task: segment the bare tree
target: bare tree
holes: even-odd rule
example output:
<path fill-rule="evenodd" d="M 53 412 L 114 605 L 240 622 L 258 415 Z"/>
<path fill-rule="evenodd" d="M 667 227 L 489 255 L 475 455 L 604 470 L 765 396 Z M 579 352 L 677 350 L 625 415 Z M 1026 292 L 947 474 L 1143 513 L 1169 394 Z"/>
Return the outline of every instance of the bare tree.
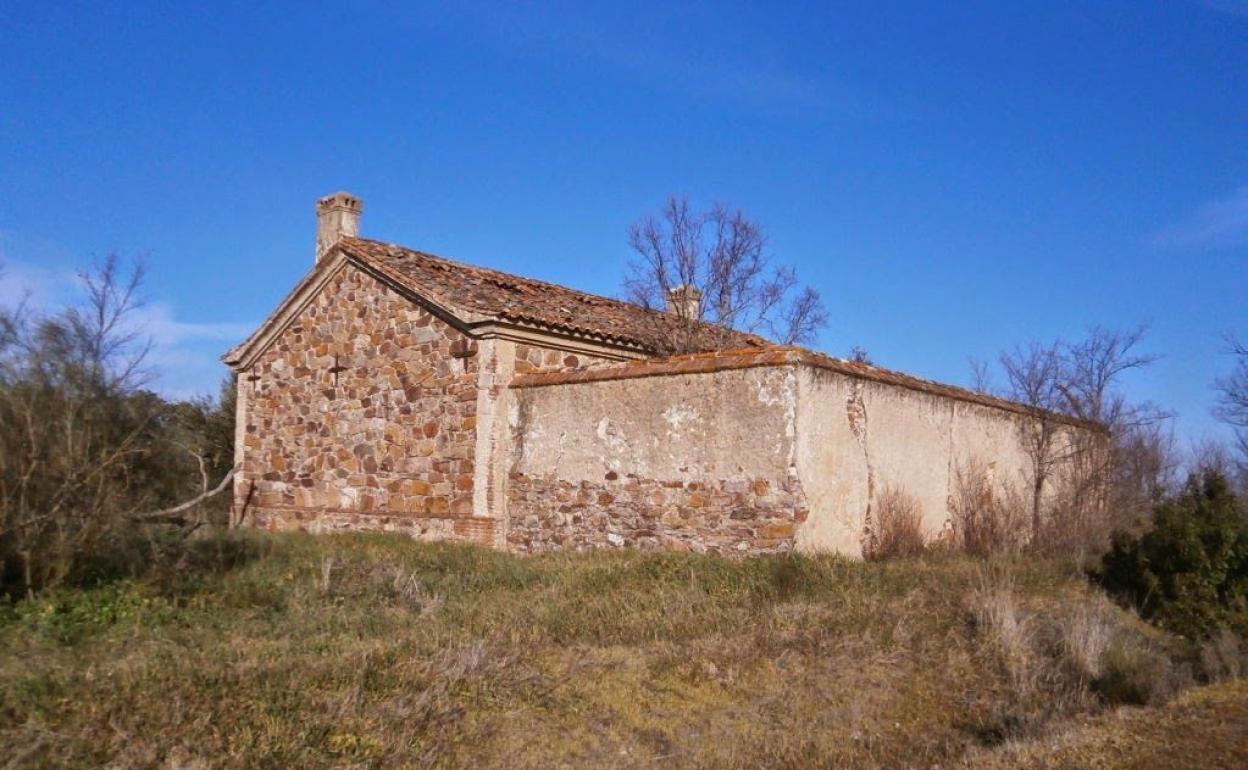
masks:
<path fill-rule="evenodd" d="M 115 553 L 135 536 L 135 522 L 174 522 L 194 505 L 142 515 L 137 512 L 165 505 L 190 491 L 195 474 L 179 446 L 170 404 L 140 387 L 147 377 L 143 365 L 150 346 L 137 318 L 142 269 L 137 265 L 127 271 L 112 256 L 95 270 L 81 275 L 82 303 L 54 314 L 40 314 L 25 308 L 0 313 L 0 587 L 15 581 L 28 592 L 73 578 L 104 552 Z M 198 453 L 202 492 L 208 492 L 209 454 Z"/>
<path fill-rule="evenodd" d="M 1062 345 L 1061 358 L 1063 373 L 1058 385 L 1062 398 L 1060 409 L 1078 418 L 1099 423 L 1113 431 L 1126 430 L 1137 425 L 1156 423 L 1168 415 L 1150 404 L 1130 401 L 1116 388 L 1126 373 L 1149 365 L 1157 360 L 1157 356 L 1136 352 L 1148 329 L 1142 325 L 1126 330 L 1117 330 L 1093 326 L 1083 340 Z"/>
<path fill-rule="evenodd" d="M 1075 467 L 1080 475 L 1073 494 L 1064 503 L 1066 511 L 1097 524 L 1103 523 L 1116 529 L 1137 529 L 1147 522 L 1175 467 L 1173 441 L 1165 422 L 1171 415 L 1150 402 L 1130 400 L 1121 389 L 1121 381 L 1129 372 L 1147 367 L 1157 360 L 1157 356 L 1139 352 L 1148 327 L 1141 325 L 1124 330 L 1093 326 L 1082 340 L 1063 345 L 1062 410 L 1076 417 L 1105 426 L 1110 440 L 1093 445 L 1078 443 Z"/>
<path fill-rule="evenodd" d="M 971 372 L 971 389 L 979 393 L 990 394 L 996 390 L 991 369 L 991 362 L 970 355 L 968 362 Z"/>
<path fill-rule="evenodd" d="M 1231 426 L 1235 432 L 1241 475 L 1248 475 L 1248 345 L 1234 338 L 1228 337 L 1229 352 L 1236 357 L 1235 366 L 1230 374 L 1216 380 L 1215 386 L 1220 394 L 1214 413 L 1219 419 Z"/>
<path fill-rule="evenodd" d="M 1020 434 L 1031 464 L 1031 526 L 1033 539 L 1038 538 L 1042 527 L 1042 502 L 1045 488 L 1056 466 L 1061 460 L 1057 440 L 1062 423 L 1054 416 L 1061 399 L 1062 358 L 1058 344 L 1048 345 L 1033 342 L 1028 346 L 1001 353 L 999 363 L 1008 383 L 1007 397 L 1037 410 L 1034 418 L 1020 423 Z"/>
<path fill-rule="evenodd" d="M 1130 528 L 1142 521 L 1174 472 L 1173 440 L 1163 424 L 1169 414 L 1146 402 L 1133 402 L 1120 390 L 1123 375 L 1152 363 L 1156 357 L 1138 352 L 1147 329 L 1142 326 L 1123 331 L 1094 326 L 1083 339 L 1074 342 L 1034 343 L 1003 353 L 998 361 L 1007 383 L 1002 395 L 1037 409 L 1032 419 L 1020 423 L 1021 436 L 1031 464 L 1030 509 L 1033 542 L 1060 540 L 1065 545 L 1105 542 L 1113 529 Z M 986 365 L 971 362 L 976 388 L 986 392 L 992 376 Z M 1100 425 L 1106 433 L 1067 430 L 1065 416 Z"/>
<path fill-rule="evenodd" d="M 670 197 L 657 214 L 638 219 L 629 229 L 629 244 L 637 255 L 624 282 L 629 300 L 666 315 L 655 317 L 669 352 L 687 352 L 730 345 L 728 330 L 769 335 L 783 344 L 809 343 L 828 318 L 816 290 L 798 285 L 792 266 L 773 266 L 766 253 L 766 239 L 761 228 L 742 213 L 717 203 L 704 213 L 693 212 L 686 198 Z"/>

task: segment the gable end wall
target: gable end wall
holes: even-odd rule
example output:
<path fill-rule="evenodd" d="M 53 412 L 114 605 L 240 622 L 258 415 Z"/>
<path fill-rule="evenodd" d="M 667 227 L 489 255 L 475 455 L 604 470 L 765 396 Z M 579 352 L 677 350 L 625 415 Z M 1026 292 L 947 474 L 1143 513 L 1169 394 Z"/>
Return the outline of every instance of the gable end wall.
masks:
<path fill-rule="evenodd" d="M 249 369 L 239 372 L 239 386 L 246 403 L 240 435 L 242 469 L 236 484 L 236 503 L 248 524 L 270 528 L 398 530 L 416 536 L 490 540 L 489 522 L 472 522 L 478 366 L 473 341 L 374 278 L 347 264 L 337 271 Z"/>

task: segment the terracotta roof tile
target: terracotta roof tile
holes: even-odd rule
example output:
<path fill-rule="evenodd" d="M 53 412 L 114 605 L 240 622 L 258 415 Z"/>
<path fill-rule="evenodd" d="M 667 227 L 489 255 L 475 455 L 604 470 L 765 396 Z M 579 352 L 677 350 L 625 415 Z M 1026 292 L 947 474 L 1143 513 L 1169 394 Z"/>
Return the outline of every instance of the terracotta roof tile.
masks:
<path fill-rule="evenodd" d="M 677 322 L 673 317 L 626 302 L 583 292 L 538 280 L 462 263 L 392 244 L 357 238 L 345 238 L 336 245 L 348 256 L 361 261 L 431 300 L 493 319 L 541 326 L 564 332 L 640 348 L 648 352 L 660 350 Z M 769 344 L 764 338 L 737 332 L 717 332 L 717 347 L 757 347 Z"/>

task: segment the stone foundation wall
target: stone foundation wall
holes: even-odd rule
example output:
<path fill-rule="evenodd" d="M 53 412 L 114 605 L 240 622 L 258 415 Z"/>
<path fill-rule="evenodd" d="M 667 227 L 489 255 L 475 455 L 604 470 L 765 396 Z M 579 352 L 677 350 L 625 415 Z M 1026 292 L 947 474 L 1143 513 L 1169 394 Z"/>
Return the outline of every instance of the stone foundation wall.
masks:
<path fill-rule="evenodd" d="M 766 553 L 789 550 L 793 545 L 797 524 L 806 519 L 804 497 L 796 482 L 775 490 L 768 480 L 721 480 L 710 483 L 646 479 L 607 472 L 600 484 L 534 477 L 517 472 L 510 476 L 509 500 L 511 515 L 508 543 L 510 549 L 529 552 L 615 546 L 717 553 L 741 552 Z"/>
<path fill-rule="evenodd" d="M 421 540 L 464 540 L 484 544 L 492 543 L 495 535 L 495 520 L 487 518 L 459 516 L 453 517 L 371 514 L 321 509 L 298 509 L 288 508 L 258 508 L 251 520 L 251 526 L 276 531 L 306 531 L 319 534 L 338 532 L 377 532 L 398 534 Z"/>

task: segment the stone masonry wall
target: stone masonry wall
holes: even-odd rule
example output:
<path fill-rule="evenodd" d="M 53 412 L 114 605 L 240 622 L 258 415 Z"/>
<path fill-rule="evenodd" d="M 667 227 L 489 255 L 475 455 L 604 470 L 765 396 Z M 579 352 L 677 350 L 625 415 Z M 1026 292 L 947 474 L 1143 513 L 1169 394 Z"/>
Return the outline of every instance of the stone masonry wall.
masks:
<path fill-rule="evenodd" d="M 806 509 L 799 485 L 789 483 L 775 490 L 768 480 L 721 479 L 710 483 L 647 479 L 631 474 L 623 478 L 609 470 L 601 483 L 534 477 L 514 471 L 510 477 L 510 508 L 512 515 L 507 543 L 515 550 L 531 552 L 613 546 L 704 552 L 777 552 L 792 548 L 796 525 L 806 518 Z"/>
<path fill-rule="evenodd" d="M 616 363 L 612 360 L 583 353 L 573 353 L 546 348 L 531 344 L 516 344 L 515 354 L 514 372 L 518 374 L 525 373 L 562 371 L 592 365 Z"/>
<path fill-rule="evenodd" d="M 477 387 L 476 343 L 369 275 L 349 265 L 333 276 L 250 370 L 240 373 L 240 388 L 247 390 L 242 482 L 254 484 L 247 516 L 254 525 L 273 528 L 368 529 L 405 532 L 415 536 L 489 539 L 489 522 L 471 521 Z"/>

